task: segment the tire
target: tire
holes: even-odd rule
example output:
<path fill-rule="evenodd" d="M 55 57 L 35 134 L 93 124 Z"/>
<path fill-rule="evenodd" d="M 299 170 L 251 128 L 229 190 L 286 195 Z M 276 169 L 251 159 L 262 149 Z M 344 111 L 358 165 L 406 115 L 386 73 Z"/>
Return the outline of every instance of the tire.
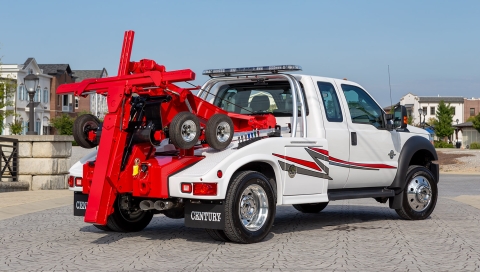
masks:
<path fill-rule="evenodd" d="M 169 135 L 170 139 L 174 145 L 181 149 L 189 149 L 193 147 L 198 141 L 200 134 L 200 124 L 197 116 L 189 112 L 179 112 L 173 119 L 169 127 Z"/>
<path fill-rule="evenodd" d="M 234 242 L 241 243 L 255 243 L 264 239 L 269 233 L 274 221 L 276 209 L 273 189 L 265 176 L 259 172 L 249 171 L 242 171 L 235 175 L 227 192 L 225 202 L 225 226 L 224 231 L 228 239 Z M 257 210 L 253 213 L 252 214 L 252 210 Z"/>
<path fill-rule="evenodd" d="M 89 114 L 84 114 L 77 117 L 74 122 L 73 127 L 73 134 L 75 142 L 80 146 L 84 148 L 91 148 L 95 147 L 99 144 L 88 139 L 88 131 L 95 130 L 99 127 L 100 121 L 98 118 L 93 115 Z"/>
<path fill-rule="evenodd" d="M 430 171 L 426 167 L 416 165 L 408 167 L 406 178 L 406 185 L 404 191 L 400 194 L 403 194 L 403 201 L 401 209 L 396 209 L 397 214 L 402 218 L 408 220 L 422 220 L 428 218 L 433 211 L 437 202 L 438 194 L 437 182 Z"/>
<path fill-rule="evenodd" d="M 229 146 L 233 138 L 234 131 L 234 127 L 233 122 L 230 117 L 224 114 L 215 114 L 207 121 L 205 134 L 205 138 L 208 144 L 213 148 L 217 150 L 222 150 Z"/>
<path fill-rule="evenodd" d="M 293 207 L 297 210 L 303 213 L 318 213 L 325 209 L 327 206 L 329 202 L 324 202 L 322 203 L 318 203 L 300 204 L 294 204 Z"/>
<path fill-rule="evenodd" d="M 100 230 L 105 231 L 113 231 L 106 225 L 99 225 L 93 224 L 93 226 Z"/>
<path fill-rule="evenodd" d="M 124 210 L 120 208 L 120 203 L 121 195 L 117 195 L 116 201 L 114 203 L 114 212 L 108 217 L 106 226 L 113 231 L 118 232 L 135 232 L 143 230 L 150 222 L 152 220 L 153 214 L 151 211 L 143 211 L 138 208 L 129 214 L 128 211 Z"/>
<path fill-rule="evenodd" d="M 223 230 L 211 229 L 205 229 L 205 230 L 209 236 L 213 239 L 217 241 L 224 242 L 230 242 L 230 239 L 228 238 Z"/>
<path fill-rule="evenodd" d="M 174 209 L 164 210 L 163 213 L 164 215 L 169 218 L 174 219 L 179 219 L 184 218 L 184 208 L 172 208 Z"/>

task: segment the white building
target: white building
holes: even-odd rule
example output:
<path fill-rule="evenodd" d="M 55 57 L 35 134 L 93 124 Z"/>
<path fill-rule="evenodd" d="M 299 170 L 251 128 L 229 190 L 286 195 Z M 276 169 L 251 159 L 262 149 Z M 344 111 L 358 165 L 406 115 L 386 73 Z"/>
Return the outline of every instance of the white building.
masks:
<path fill-rule="evenodd" d="M 101 119 L 103 119 L 105 115 L 108 111 L 107 101 L 106 100 L 106 96 L 94 93 L 89 95 L 90 101 L 90 106 L 89 111 L 94 115 Z M 73 70 L 74 75 L 75 79 L 75 82 L 80 82 L 85 79 L 94 78 L 101 78 L 108 77 L 108 71 L 104 68 L 101 70 Z"/>
<path fill-rule="evenodd" d="M 43 71 L 39 68 L 35 59 L 30 58 L 23 64 L 6 64 L 0 65 L 0 78 L 10 78 L 16 82 L 16 91 L 14 95 L 11 99 L 15 102 L 12 107 L 7 107 L 0 110 L 11 110 L 16 115 L 7 117 L 3 122 L 5 128 L 2 133 L 4 135 L 11 135 L 8 124 L 12 123 L 16 117 L 23 125 L 23 135 L 28 131 L 29 111 L 29 96 L 24 85 L 24 78 L 29 74 L 34 74 L 38 76 L 39 80 L 34 99 L 34 131 L 41 135 L 48 134 L 48 130 L 50 117 L 50 84 L 52 77 L 43 73 Z"/>

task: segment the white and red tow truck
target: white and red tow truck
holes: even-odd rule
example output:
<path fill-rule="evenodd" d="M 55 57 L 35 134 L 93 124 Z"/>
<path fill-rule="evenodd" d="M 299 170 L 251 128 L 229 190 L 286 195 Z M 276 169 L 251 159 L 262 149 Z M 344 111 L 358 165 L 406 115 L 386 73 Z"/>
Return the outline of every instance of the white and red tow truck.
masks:
<path fill-rule="evenodd" d="M 148 225 L 154 214 L 161 213 L 170 218 L 185 218 L 186 226 L 205 229 L 216 240 L 249 243 L 261 241 L 269 232 L 273 223 L 277 205 L 292 205 L 301 213 L 319 213 L 332 201 L 344 199 L 373 198 L 382 203 L 386 203 L 406 220 L 419 220 L 427 218 L 434 210 L 438 194 L 439 166 L 435 163 L 437 155 L 426 131 L 407 125 L 406 108 L 398 105 L 392 114 L 386 114 L 374 99 L 358 84 L 352 81 L 292 73 L 302 69 L 297 65 L 284 65 L 205 70 L 203 74 L 211 77 L 194 96 L 189 89 L 179 88 L 171 83 L 194 79 L 190 74 L 186 76 L 178 71 L 168 72 L 156 63 L 129 62 L 127 31 L 118 77 L 93 80 L 61 88 L 58 93 L 74 92 L 78 95 L 87 95 L 90 89 L 107 96 L 109 111 L 103 123 L 90 114 L 76 120 L 74 131 L 75 140 L 85 147 L 98 146 L 98 153 L 94 152 L 75 164 L 70 170 L 69 186 L 74 192 L 74 213 L 85 217 L 85 221 L 107 231 L 140 231 Z M 142 76 L 149 76 L 149 80 L 133 82 Z"/>

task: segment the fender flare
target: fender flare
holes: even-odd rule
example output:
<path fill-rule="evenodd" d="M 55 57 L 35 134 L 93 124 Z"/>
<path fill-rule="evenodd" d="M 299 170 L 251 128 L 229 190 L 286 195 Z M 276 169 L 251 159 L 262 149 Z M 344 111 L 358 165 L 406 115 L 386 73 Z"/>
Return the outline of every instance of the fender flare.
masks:
<path fill-rule="evenodd" d="M 391 198 L 389 204 L 390 208 L 395 209 L 401 208 L 403 200 L 403 195 L 402 193 L 406 185 L 406 181 L 405 178 L 412 159 L 415 153 L 419 151 L 423 151 L 430 154 L 433 158 L 432 162 L 438 160 L 438 157 L 435 149 L 431 142 L 425 138 L 421 136 L 413 136 L 406 141 L 399 156 L 398 162 L 398 166 L 396 175 L 392 183 L 388 188 L 395 189 L 395 197 Z M 437 183 L 438 183 L 439 179 L 439 168 L 438 164 L 431 163 L 427 167 L 431 172 Z"/>

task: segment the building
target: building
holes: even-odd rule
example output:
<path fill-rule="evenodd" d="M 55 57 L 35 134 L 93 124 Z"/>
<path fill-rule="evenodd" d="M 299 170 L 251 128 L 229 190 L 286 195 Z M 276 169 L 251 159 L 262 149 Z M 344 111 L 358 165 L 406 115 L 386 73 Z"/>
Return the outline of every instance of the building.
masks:
<path fill-rule="evenodd" d="M 469 118 L 478 115 L 480 112 L 480 98 L 473 98 L 473 97 L 470 99 L 465 98 L 464 103 L 464 115 L 465 119 L 464 122 Z"/>
<path fill-rule="evenodd" d="M 90 94 L 88 98 L 80 98 L 80 104 L 78 109 L 81 111 L 88 111 L 102 120 L 108 111 L 106 99 L 106 96 L 97 94 Z M 75 70 L 73 71 L 76 82 L 80 82 L 85 79 L 92 78 L 101 78 L 108 77 L 108 74 L 105 68 L 101 70 Z M 82 100 L 88 100 L 88 104 L 81 101 Z M 76 98 L 76 102 L 79 100 Z"/>
<path fill-rule="evenodd" d="M 24 78 L 30 74 L 34 74 L 38 76 L 39 80 L 34 99 L 34 131 L 41 135 L 45 135 L 50 133 L 50 114 L 51 84 L 52 76 L 44 74 L 34 58 L 28 58 L 24 64 L 4 64 L 0 65 L 0 78 L 8 78 L 13 81 L 16 88 L 14 95 L 12 96 L 13 106 L 0 109 L 11 111 L 14 115 L 9 116 L 3 120 L 4 129 L 2 132 L 3 135 L 11 135 L 10 130 L 8 125 L 12 123 L 16 120 L 20 121 L 23 127 L 22 135 L 28 131 L 29 111 L 29 96 L 24 85 Z"/>
<path fill-rule="evenodd" d="M 466 122 L 456 125 L 454 125 L 455 128 L 457 133 L 462 134 L 462 148 L 467 148 L 473 143 L 480 143 L 480 133 L 474 128 L 473 127 L 473 123 L 471 122 Z"/>
<path fill-rule="evenodd" d="M 413 124 L 419 125 L 425 122 L 428 123 L 429 119 L 436 118 L 436 112 L 438 108 L 439 103 L 443 100 L 447 105 L 449 104 L 454 109 L 453 124 L 463 123 L 465 121 L 464 108 L 464 97 L 444 97 L 438 96 L 434 97 L 420 96 L 415 95 L 411 93 L 409 93 L 400 99 L 400 104 L 406 107 L 408 116 L 413 116 Z M 422 119 L 420 120 L 419 108 L 422 109 Z"/>

